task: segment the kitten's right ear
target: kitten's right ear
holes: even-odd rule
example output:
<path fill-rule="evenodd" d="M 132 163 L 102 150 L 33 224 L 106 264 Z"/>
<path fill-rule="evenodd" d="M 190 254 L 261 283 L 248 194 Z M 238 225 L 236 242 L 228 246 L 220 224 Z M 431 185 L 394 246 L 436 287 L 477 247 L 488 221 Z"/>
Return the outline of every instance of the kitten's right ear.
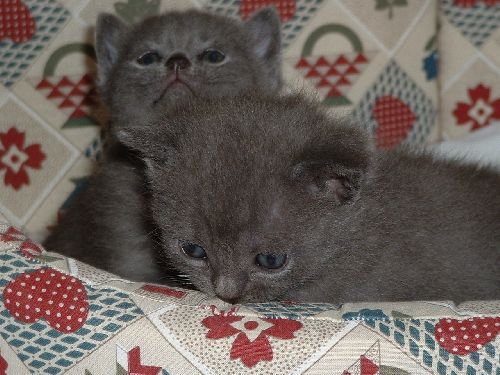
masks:
<path fill-rule="evenodd" d="M 103 13 L 98 16 L 96 27 L 95 42 L 98 67 L 99 83 L 101 86 L 105 84 L 112 68 L 118 59 L 119 49 L 125 35 L 128 31 L 128 27 L 118 18 L 111 14 Z"/>
<path fill-rule="evenodd" d="M 373 155 L 372 145 L 367 134 L 358 126 L 344 122 L 341 118 L 334 121 L 326 121 L 318 123 L 320 127 L 324 126 L 323 131 L 309 141 L 309 145 L 304 148 L 296 160 L 291 170 L 291 180 L 293 184 L 312 198 L 333 202 L 338 205 L 353 203 L 360 197 L 363 184 L 367 177 Z"/>
<path fill-rule="evenodd" d="M 341 205 L 354 202 L 359 196 L 362 181 L 366 172 L 363 168 L 357 167 L 349 167 L 333 161 L 325 160 L 312 160 L 301 162 L 295 165 L 292 171 L 292 181 L 300 186 L 308 192 L 312 197 L 324 199 L 333 200 L 336 204 Z"/>
<path fill-rule="evenodd" d="M 270 72 L 270 76 L 276 89 L 281 83 L 281 22 L 276 8 L 272 6 L 268 6 L 256 11 L 245 24 L 245 28 L 252 36 L 254 40 L 253 45 L 253 50 L 257 57 Z"/>

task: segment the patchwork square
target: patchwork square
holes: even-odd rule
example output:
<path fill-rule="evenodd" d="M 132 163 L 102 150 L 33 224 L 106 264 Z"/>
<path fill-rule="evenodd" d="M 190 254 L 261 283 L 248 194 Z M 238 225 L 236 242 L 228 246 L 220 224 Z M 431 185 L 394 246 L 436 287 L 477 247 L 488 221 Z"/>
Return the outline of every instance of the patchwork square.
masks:
<path fill-rule="evenodd" d="M 446 18 L 476 47 L 481 47 L 485 42 L 500 26 L 500 4 L 494 1 L 472 0 L 474 1 L 452 0 L 440 0 L 441 11 Z"/>
<path fill-rule="evenodd" d="M 386 67 L 375 82 L 355 108 L 353 114 L 369 131 L 375 134 L 377 146 L 383 149 L 393 148 L 402 143 L 411 144 L 424 144 L 435 124 L 436 110 L 432 102 L 424 93 L 395 62 L 391 61 Z"/>
<path fill-rule="evenodd" d="M 62 28 L 71 14 L 55 0 L 16 0 L 12 1 L 0 1 L 0 82 L 9 87 L 13 85 L 27 70 L 53 38 Z"/>
<path fill-rule="evenodd" d="M 129 324 L 143 316 L 142 312 L 126 294 L 118 290 L 110 288 L 96 288 L 85 286 L 88 299 L 88 314 L 87 319 L 81 328 L 71 333 L 62 333 L 48 324 L 46 320 L 40 319 L 33 323 L 24 323 L 15 319 L 5 307 L 4 294 L 0 298 L 0 335 L 14 350 L 20 359 L 28 366 L 37 369 L 43 373 L 56 374 L 61 373 L 102 345 Z M 0 254 L 0 263 L 3 267 L 3 271 L 0 275 L 0 286 L 4 287 L 18 276 L 26 272 L 31 272 L 38 265 L 15 253 Z"/>

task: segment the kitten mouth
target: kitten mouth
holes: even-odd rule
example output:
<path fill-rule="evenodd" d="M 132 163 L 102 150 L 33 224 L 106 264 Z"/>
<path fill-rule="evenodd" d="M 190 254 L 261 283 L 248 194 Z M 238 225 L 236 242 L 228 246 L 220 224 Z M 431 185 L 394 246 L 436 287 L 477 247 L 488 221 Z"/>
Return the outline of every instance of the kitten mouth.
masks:
<path fill-rule="evenodd" d="M 184 86 L 193 96 L 196 96 L 194 91 L 191 87 L 185 80 L 181 79 L 177 71 L 176 73 L 172 78 L 174 79 L 169 79 L 167 84 L 166 86 L 163 90 L 160 95 L 153 103 L 153 105 L 155 105 L 163 99 L 171 88 L 176 87 L 180 87 Z"/>

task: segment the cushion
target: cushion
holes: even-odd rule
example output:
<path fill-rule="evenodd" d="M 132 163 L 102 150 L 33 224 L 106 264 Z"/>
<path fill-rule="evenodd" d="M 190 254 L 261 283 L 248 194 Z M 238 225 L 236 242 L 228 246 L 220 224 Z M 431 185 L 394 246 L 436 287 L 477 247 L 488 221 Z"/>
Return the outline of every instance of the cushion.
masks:
<path fill-rule="evenodd" d="M 46 374 L 194 375 L 199 374 L 359 374 L 496 374 L 500 368 L 499 356 L 500 302 L 470 302 L 455 306 L 449 302 L 416 302 L 331 305 L 327 304 L 269 303 L 238 305 L 232 306 L 197 292 L 157 285 L 131 282 L 55 253 L 49 253 L 14 227 L 3 222 L 0 226 L 0 374 L 22 375 L 31 373 Z"/>

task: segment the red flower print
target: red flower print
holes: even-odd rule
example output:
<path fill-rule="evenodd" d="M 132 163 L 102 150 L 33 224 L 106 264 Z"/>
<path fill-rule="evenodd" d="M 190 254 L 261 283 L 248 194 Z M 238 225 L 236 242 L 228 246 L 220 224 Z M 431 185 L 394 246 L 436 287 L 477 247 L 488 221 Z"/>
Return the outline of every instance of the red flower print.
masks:
<path fill-rule="evenodd" d="M 19 190 L 24 185 L 29 185 L 29 177 L 26 171 L 26 167 L 37 169 L 41 169 L 41 165 L 46 156 L 41 150 L 40 144 L 34 144 L 24 147 L 25 137 L 25 133 L 17 131 L 16 127 L 11 127 L 6 133 L 0 132 L 0 170 L 6 169 L 4 180 L 4 185 L 11 185 L 15 190 Z"/>
<path fill-rule="evenodd" d="M 203 319 L 202 324 L 209 330 L 205 336 L 210 339 L 221 339 L 237 335 L 232 344 L 230 355 L 231 360 L 241 359 L 242 363 L 247 367 L 251 368 L 261 361 L 271 361 L 273 358 L 273 351 L 268 337 L 272 337 L 280 339 L 295 339 L 294 333 L 303 327 L 302 323 L 289 319 L 278 319 L 238 316 L 234 314 L 234 309 L 225 314 L 223 310 L 218 315 L 213 307 L 212 309 L 213 315 Z"/>
<path fill-rule="evenodd" d="M 491 93 L 491 88 L 481 83 L 474 88 L 468 90 L 468 94 L 471 101 L 470 103 L 458 102 L 453 112 L 458 125 L 465 125 L 472 124 L 471 130 L 475 130 L 487 126 L 493 119 L 500 120 L 500 98 L 490 99 Z"/>
<path fill-rule="evenodd" d="M 500 4 L 500 0 L 455 0 L 454 3 L 455 6 L 466 7 L 472 7 L 481 3 L 483 3 L 487 6 L 493 6 L 499 4 Z"/>

